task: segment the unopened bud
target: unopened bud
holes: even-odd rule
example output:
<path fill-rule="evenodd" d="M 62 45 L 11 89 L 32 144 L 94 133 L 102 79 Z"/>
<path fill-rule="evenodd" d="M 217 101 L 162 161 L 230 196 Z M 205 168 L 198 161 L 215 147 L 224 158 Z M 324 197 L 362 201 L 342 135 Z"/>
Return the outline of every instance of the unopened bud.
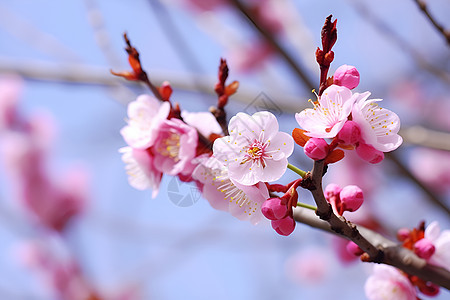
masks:
<path fill-rule="evenodd" d="M 361 131 L 358 124 L 356 122 L 352 121 L 345 121 L 344 125 L 337 135 L 337 137 L 342 144 L 347 145 L 354 145 L 360 141 L 361 139 Z"/>
<path fill-rule="evenodd" d="M 363 254 L 364 252 L 357 244 L 352 241 L 349 241 L 346 246 L 346 250 L 349 251 L 347 252 L 356 256 L 359 256 Z"/>
<path fill-rule="evenodd" d="M 281 235 L 286 236 L 290 235 L 294 230 L 296 224 L 292 217 L 288 216 L 284 218 L 279 220 L 272 220 L 271 223 L 273 228 L 277 233 Z"/>
<path fill-rule="evenodd" d="M 306 143 L 304 147 L 304 151 L 306 155 L 310 158 L 314 160 L 319 160 L 323 159 L 328 155 L 329 151 L 329 146 L 325 140 L 321 138 L 310 138 Z"/>
<path fill-rule="evenodd" d="M 352 212 L 355 211 L 360 208 L 364 200 L 363 192 L 358 186 L 354 185 L 348 185 L 343 188 L 339 195 L 340 195 L 340 199 L 343 206 L 343 210 Z"/>
<path fill-rule="evenodd" d="M 283 204 L 281 199 L 279 198 L 270 198 L 263 203 L 261 210 L 262 213 L 267 219 L 272 220 L 279 220 L 285 217 L 287 212 L 287 208 L 286 204 Z"/>
<path fill-rule="evenodd" d="M 343 65 L 338 68 L 334 74 L 333 79 L 334 77 L 334 84 L 352 89 L 356 88 L 359 84 L 360 80 L 360 75 L 356 67 L 348 65 Z"/>
<path fill-rule="evenodd" d="M 414 251 L 416 255 L 426 260 L 430 258 L 435 252 L 435 247 L 432 243 L 431 241 L 426 238 L 424 238 L 417 241 L 414 245 Z"/>

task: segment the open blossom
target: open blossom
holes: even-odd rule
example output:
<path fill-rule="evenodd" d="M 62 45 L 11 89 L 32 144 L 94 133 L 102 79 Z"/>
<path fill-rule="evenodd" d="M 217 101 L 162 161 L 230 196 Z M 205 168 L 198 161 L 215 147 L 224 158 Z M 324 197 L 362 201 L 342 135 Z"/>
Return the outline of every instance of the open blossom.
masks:
<path fill-rule="evenodd" d="M 381 265 L 375 265 L 373 269 L 373 273 L 367 280 L 365 284 L 365 291 L 366 297 L 370 300 L 416 300 L 416 290 L 407 277 L 394 267 L 380 264 Z"/>
<path fill-rule="evenodd" d="M 150 149 L 143 150 L 141 149 L 134 149 L 130 147 L 124 147 L 118 150 L 123 153 L 122 158 L 123 161 L 126 165 L 126 171 L 128 175 L 128 180 L 130 185 L 135 188 L 139 190 L 152 189 L 152 197 L 154 198 L 158 193 L 159 187 L 161 180 L 162 176 L 162 172 L 156 169 L 153 163 L 155 158 L 153 154 Z"/>
<path fill-rule="evenodd" d="M 284 174 L 288 163 L 287 158 L 292 154 L 294 143 L 292 137 L 286 133 L 277 131 L 279 128 L 277 119 L 272 113 L 264 111 L 255 113 L 251 116 L 244 113 L 239 113 L 230 120 L 228 128 L 230 135 L 215 140 L 213 147 L 214 156 L 228 168 L 228 174 L 235 182 L 246 185 L 253 185 L 259 182 L 269 182 L 277 180 Z"/>
<path fill-rule="evenodd" d="M 399 147 L 403 140 L 398 134 L 400 127 L 400 121 L 398 116 L 393 112 L 387 109 L 379 107 L 376 102 L 382 99 L 373 99 L 367 100 L 371 93 L 366 92 L 364 97 L 359 98 L 355 103 L 352 110 L 352 115 L 353 121 L 357 123 L 361 131 L 361 136 L 365 143 L 372 146 L 378 151 L 387 152 L 392 151 Z"/>
<path fill-rule="evenodd" d="M 351 112 L 353 104 L 358 98 L 358 94 L 353 95 L 351 91 L 345 87 L 336 85 L 332 85 L 324 90 L 323 94 L 318 98 L 318 103 L 314 103 L 314 108 L 310 108 L 306 109 L 301 112 L 296 114 L 295 117 L 298 123 L 303 129 L 307 131 L 305 134 L 311 137 L 320 138 L 332 138 L 336 136 L 343 126 Z"/>
<path fill-rule="evenodd" d="M 431 264 L 439 266 L 444 268 L 450 271 L 450 230 L 445 230 L 441 232 L 438 222 L 434 221 L 425 228 L 424 238 L 430 241 L 434 245 L 435 249 L 434 253 L 428 260 Z"/>
<path fill-rule="evenodd" d="M 160 103 L 157 99 L 149 95 L 142 95 L 128 105 L 128 125 L 123 128 L 120 132 L 127 143 L 127 144 L 133 148 L 141 149 L 145 149 L 153 145 L 162 122 L 168 117 L 170 109 L 170 104 L 167 102 Z"/>
<path fill-rule="evenodd" d="M 158 170 L 169 175 L 174 175 L 183 174 L 181 175 L 191 174 L 195 167 L 195 165 L 191 163 L 196 154 L 196 150 L 198 139 L 198 135 L 196 129 L 186 124 L 181 120 L 173 118 L 174 119 L 166 120 L 160 126 L 153 148 L 154 158 L 155 156 L 154 165 Z"/>
<path fill-rule="evenodd" d="M 214 157 L 210 158 L 198 165 L 193 174 L 195 179 L 203 183 L 203 187 L 202 191 L 203 197 L 207 199 L 213 208 L 229 212 L 235 217 L 241 220 L 247 220 L 256 225 L 262 218 L 261 208 L 263 203 L 269 198 L 268 190 L 265 184 L 261 182 L 253 185 L 243 185 L 230 178 L 226 168 L 223 164 Z"/>
<path fill-rule="evenodd" d="M 201 133 L 204 137 L 208 138 L 212 134 L 223 134 L 222 130 L 216 119 L 212 113 L 208 112 L 195 112 L 181 111 L 181 115 L 185 123 L 197 129 L 199 133 Z"/>

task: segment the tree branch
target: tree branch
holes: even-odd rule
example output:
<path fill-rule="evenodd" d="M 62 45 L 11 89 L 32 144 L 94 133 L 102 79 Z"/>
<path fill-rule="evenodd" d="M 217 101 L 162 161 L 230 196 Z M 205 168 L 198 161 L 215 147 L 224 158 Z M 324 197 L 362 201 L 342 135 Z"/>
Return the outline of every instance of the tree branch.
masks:
<path fill-rule="evenodd" d="M 264 38 L 283 58 L 290 66 L 295 73 L 308 89 L 312 90 L 315 86 L 312 82 L 312 80 L 308 77 L 306 73 L 288 53 L 276 40 L 275 36 L 268 30 L 258 22 L 256 18 L 248 8 L 239 0 L 231 0 L 230 2 L 252 23 L 255 28 Z"/>
<path fill-rule="evenodd" d="M 430 13 L 424 0 L 414 0 L 418 6 L 421 11 L 423 12 L 433 25 L 442 35 L 446 40 L 447 43 L 450 47 L 450 32 L 445 30 L 443 26 L 436 21 Z"/>
<path fill-rule="evenodd" d="M 393 266 L 409 274 L 417 276 L 423 280 L 430 281 L 443 287 L 450 290 L 450 272 L 442 268 L 431 265 L 424 260 L 415 255 L 414 253 L 398 244 L 367 228 L 360 226 L 353 225 L 357 229 L 359 233 L 365 240 L 382 253 L 381 258 L 378 262 Z M 294 217 L 295 221 L 299 222 L 335 235 L 354 241 L 353 238 L 337 233 L 328 222 L 320 219 L 315 215 L 313 211 L 305 208 L 298 207 L 294 209 Z"/>

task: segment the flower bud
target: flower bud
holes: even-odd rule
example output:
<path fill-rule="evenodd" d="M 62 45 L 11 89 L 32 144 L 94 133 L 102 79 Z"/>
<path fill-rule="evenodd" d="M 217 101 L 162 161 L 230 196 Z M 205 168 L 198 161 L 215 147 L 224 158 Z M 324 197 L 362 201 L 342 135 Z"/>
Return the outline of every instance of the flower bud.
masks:
<path fill-rule="evenodd" d="M 341 65 L 335 72 L 333 78 L 333 83 L 337 85 L 346 87 L 350 89 L 353 89 L 358 86 L 358 85 L 360 81 L 360 75 L 358 71 L 354 66 L 346 65 Z"/>
<path fill-rule="evenodd" d="M 364 200 L 363 192 L 358 186 L 354 185 L 348 185 L 350 186 L 345 186 L 340 193 L 340 199 L 344 210 L 352 212 L 357 210 L 362 204 Z"/>
<path fill-rule="evenodd" d="M 373 164 L 376 164 L 380 162 L 384 159 L 384 153 L 378 150 L 377 150 L 372 146 L 364 143 L 360 143 L 356 148 L 356 152 L 360 158 Z"/>
<path fill-rule="evenodd" d="M 325 140 L 321 138 L 312 138 L 307 141 L 307 142 L 304 147 L 304 151 L 306 155 L 310 158 L 314 160 L 320 160 L 325 158 L 328 154 L 329 150 L 329 146 Z"/>
<path fill-rule="evenodd" d="M 364 252 L 357 244 L 352 241 L 349 241 L 346 246 L 346 250 L 351 254 L 356 255 L 354 256 L 359 256 L 363 254 Z"/>
<path fill-rule="evenodd" d="M 284 236 L 288 236 L 289 235 L 294 231 L 296 223 L 295 222 L 291 216 L 286 216 L 285 218 L 278 220 L 272 220 L 271 223 L 274 230 L 279 234 Z"/>
<path fill-rule="evenodd" d="M 411 231 L 407 228 L 400 228 L 397 232 L 397 238 L 400 242 L 404 242 L 406 239 L 410 237 L 410 235 Z"/>
<path fill-rule="evenodd" d="M 337 135 L 337 137 L 340 141 L 341 142 L 346 145 L 354 145 L 361 140 L 361 131 L 358 124 L 356 122 L 352 121 L 345 121 L 344 125 Z"/>
<path fill-rule="evenodd" d="M 418 240 L 414 245 L 414 252 L 420 257 L 426 260 L 430 258 L 435 252 L 435 247 L 429 239 L 425 238 Z"/>
<path fill-rule="evenodd" d="M 279 220 L 285 217 L 287 212 L 287 208 L 286 204 L 283 204 L 281 199 L 279 198 L 270 198 L 263 203 L 261 210 L 262 213 L 267 219 L 272 220 Z"/>
<path fill-rule="evenodd" d="M 330 200 L 332 197 L 339 196 L 340 191 L 341 193 L 342 188 L 336 184 L 332 183 L 331 183 L 327 185 L 324 191 L 325 198 L 330 202 Z"/>

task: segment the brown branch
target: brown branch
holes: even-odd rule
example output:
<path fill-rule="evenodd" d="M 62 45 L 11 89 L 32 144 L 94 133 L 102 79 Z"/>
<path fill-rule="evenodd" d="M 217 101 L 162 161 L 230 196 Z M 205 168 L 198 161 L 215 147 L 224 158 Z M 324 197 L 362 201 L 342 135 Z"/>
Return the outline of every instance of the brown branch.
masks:
<path fill-rule="evenodd" d="M 393 44 L 397 46 L 400 51 L 409 55 L 416 63 L 419 67 L 427 71 L 446 84 L 450 84 L 450 77 L 446 70 L 440 69 L 429 63 L 425 57 L 418 51 L 407 41 L 404 39 L 395 31 L 381 18 L 370 11 L 366 5 L 362 2 L 353 0 L 351 2 L 356 11 L 356 12 L 360 14 L 362 19 L 370 24 L 378 31 L 393 42 Z"/>
<path fill-rule="evenodd" d="M 446 40 L 447 43 L 450 47 L 450 31 L 446 31 L 444 27 L 436 21 L 432 15 L 430 13 L 424 0 L 414 0 L 418 6 L 421 11 L 423 12 L 433 25 L 442 35 Z"/>
<path fill-rule="evenodd" d="M 428 264 L 425 260 L 418 257 L 411 251 L 373 231 L 364 227 L 353 225 L 364 239 L 374 247 L 381 253 L 379 263 L 387 264 L 395 267 L 409 274 L 417 276 L 426 281 L 430 281 L 450 290 L 450 272 L 442 268 Z M 338 236 L 354 241 L 353 238 L 337 233 L 328 222 L 320 219 L 315 215 L 313 211 L 308 209 L 298 207 L 294 209 L 294 218 L 296 221 Z"/>
<path fill-rule="evenodd" d="M 383 259 L 382 254 L 379 250 L 361 235 L 355 225 L 347 221 L 341 216 L 338 217 L 333 211 L 330 204 L 326 201 L 322 187 L 322 178 L 325 165 L 324 160 L 316 161 L 315 162 L 312 170 L 303 181 L 307 183 L 307 186 L 303 185 L 302 186 L 310 190 L 313 196 L 317 206 L 316 214 L 323 220 L 329 223 L 333 231 L 348 238 L 354 242 L 365 252 L 369 255 L 371 261 L 375 262 L 379 262 Z"/>
<path fill-rule="evenodd" d="M 314 85 L 311 79 L 307 76 L 305 71 L 304 71 L 284 48 L 278 43 L 274 35 L 266 28 L 259 23 L 257 19 L 247 6 L 243 4 L 240 0 L 230 0 L 231 3 L 252 23 L 255 28 L 264 38 L 283 58 L 289 65 L 295 73 L 304 84 L 310 90 L 314 89 Z"/>

